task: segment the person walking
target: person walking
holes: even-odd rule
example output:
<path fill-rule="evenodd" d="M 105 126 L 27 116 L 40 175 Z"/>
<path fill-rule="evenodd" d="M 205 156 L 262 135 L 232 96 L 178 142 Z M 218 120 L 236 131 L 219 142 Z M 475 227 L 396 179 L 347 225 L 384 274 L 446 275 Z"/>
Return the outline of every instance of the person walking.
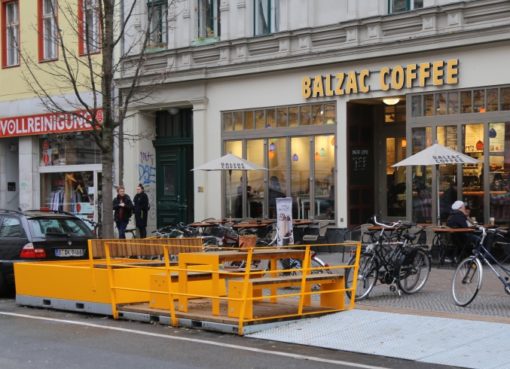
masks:
<path fill-rule="evenodd" d="M 140 238 L 146 238 L 146 230 L 147 224 L 148 212 L 150 208 L 149 201 L 147 194 L 144 192 L 144 188 L 142 184 L 138 184 L 136 191 L 137 193 L 133 200 L 134 205 L 134 209 L 136 228 L 138 229 Z"/>
<path fill-rule="evenodd" d="M 125 192 L 124 186 L 117 186 L 117 196 L 113 200 L 114 220 L 116 223 L 120 239 L 126 239 L 125 233 L 128 223 L 133 211 L 133 204 L 129 196 Z"/>

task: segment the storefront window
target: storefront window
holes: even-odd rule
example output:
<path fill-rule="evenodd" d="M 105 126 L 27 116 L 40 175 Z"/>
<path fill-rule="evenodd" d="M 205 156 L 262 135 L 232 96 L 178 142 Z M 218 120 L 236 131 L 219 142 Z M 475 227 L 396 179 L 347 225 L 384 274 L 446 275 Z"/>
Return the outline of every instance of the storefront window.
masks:
<path fill-rule="evenodd" d="M 463 196 L 462 200 L 466 202 L 471 209 L 471 217 L 476 219 L 479 222 L 483 222 L 483 174 L 484 170 L 483 166 L 484 138 L 484 124 L 469 124 L 463 125 L 464 153 L 478 160 L 479 164 L 469 164 L 463 166 L 463 182 L 462 184 Z"/>
<path fill-rule="evenodd" d="M 432 171 L 431 166 L 413 166 L 412 184 L 413 188 L 412 194 L 413 221 L 424 223 L 428 223 L 432 222 Z M 425 127 L 423 128 L 417 128 L 412 130 L 412 155 L 424 149 L 432 144 L 432 131 L 430 127 Z"/>
<path fill-rule="evenodd" d="M 308 218 L 310 210 L 310 157 L 311 147 L 309 137 L 296 137 L 291 139 L 291 195 L 295 200 L 297 217 L 302 218 Z"/>
<path fill-rule="evenodd" d="M 506 88 L 501 88 L 500 94 L 501 108 L 499 109 L 504 110 L 510 110 L 510 88 L 508 87 Z"/>
<path fill-rule="evenodd" d="M 407 145 L 405 138 L 397 137 L 386 137 L 386 175 L 388 195 L 387 196 L 387 216 L 406 217 L 406 167 L 393 167 L 394 164 L 404 159 Z"/>
<path fill-rule="evenodd" d="M 56 211 L 65 211 L 92 219 L 94 215 L 94 198 L 97 193 L 94 183 L 93 171 L 87 171 L 85 172 L 51 173 L 41 174 L 41 209 Z"/>
<path fill-rule="evenodd" d="M 422 96 L 420 95 L 416 95 L 418 96 L 412 96 L 411 105 L 411 113 L 413 117 L 417 117 L 422 115 Z"/>
<path fill-rule="evenodd" d="M 461 113 L 471 113 L 472 111 L 472 95 L 471 91 L 461 91 Z"/>
<path fill-rule="evenodd" d="M 226 182 L 225 186 L 226 194 L 225 198 L 226 204 L 225 203 L 226 215 L 229 217 L 242 217 L 242 203 L 239 199 L 239 192 L 242 192 L 243 171 L 231 170 L 226 172 Z M 239 157 L 242 157 L 242 141 L 227 141 L 225 144 L 225 152 L 230 153 Z"/>
<path fill-rule="evenodd" d="M 40 166 L 72 165 L 89 164 L 97 164 L 101 163 L 101 154 L 90 133 L 83 132 L 73 133 L 74 134 L 56 135 L 55 134 L 44 136 L 40 139 L 40 147 L 41 153 L 40 162 Z"/>
<path fill-rule="evenodd" d="M 232 112 L 232 118 L 241 115 L 246 122 L 246 112 L 253 112 L 256 129 L 245 138 L 240 131 L 224 131 L 224 153 L 231 153 L 267 168 L 267 171 L 249 171 L 245 173 L 233 171 L 225 176 L 224 191 L 224 201 L 225 215 L 238 218 L 245 217 L 257 218 L 262 217 L 276 218 L 276 198 L 289 196 L 293 197 L 293 218 L 305 218 L 334 219 L 335 215 L 335 137 L 336 107 L 334 103 L 308 104 Z M 304 136 L 300 126 L 307 126 L 307 132 Z M 261 128 L 263 116 L 264 122 L 267 131 Z M 229 119 L 225 112 L 221 117 Z"/>
<path fill-rule="evenodd" d="M 428 95 L 424 95 L 424 115 L 426 116 L 430 116 L 434 115 L 434 95 L 432 94 L 426 94 Z"/>
<path fill-rule="evenodd" d="M 247 171 L 247 205 L 248 203 L 247 212 L 247 216 L 253 218 L 259 218 L 263 217 L 265 204 L 264 205 L 265 184 L 264 180 L 265 176 L 265 171 L 256 170 L 258 171 Z M 255 163 L 263 167 L 265 166 L 264 161 L 264 139 L 260 139 L 256 140 L 247 140 L 247 153 L 246 157 L 248 161 Z"/>
<path fill-rule="evenodd" d="M 498 91 L 497 87 L 492 89 L 488 89 L 487 92 L 487 111 L 497 111 L 498 109 Z"/>
<path fill-rule="evenodd" d="M 446 221 L 451 211 L 451 205 L 456 201 L 458 196 L 457 191 L 457 165 L 439 165 L 439 180 L 440 202 L 440 215 L 442 223 Z M 441 126 L 437 128 L 437 141 L 438 143 L 451 149 L 457 151 L 457 126 Z"/>
<path fill-rule="evenodd" d="M 489 123 L 489 172 L 490 194 L 490 217 L 494 217 L 497 224 L 508 224 L 510 221 L 510 156 L 506 153 L 506 149 L 510 147 L 510 122 L 504 123 Z"/>
<path fill-rule="evenodd" d="M 270 218 L 276 218 L 276 198 L 282 197 L 286 197 L 286 186 L 288 181 L 287 174 L 287 142 L 286 138 L 275 138 L 273 139 L 269 139 L 268 152 L 269 195 L 269 202 L 268 213 Z"/>
<path fill-rule="evenodd" d="M 458 114 L 459 112 L 459 96 L 458 92 L 449 92 L 448 95 L 448 114 Z"/>
<path fill-rule="evenodd" d="M 315 176 L 315 210 L 316 218 L 321 219 L 334 219 L 335 199 L 335 139 L 333 135 L 327 135 L 323 136 L 315 136 L 315 152 L 314 156 Z"/>

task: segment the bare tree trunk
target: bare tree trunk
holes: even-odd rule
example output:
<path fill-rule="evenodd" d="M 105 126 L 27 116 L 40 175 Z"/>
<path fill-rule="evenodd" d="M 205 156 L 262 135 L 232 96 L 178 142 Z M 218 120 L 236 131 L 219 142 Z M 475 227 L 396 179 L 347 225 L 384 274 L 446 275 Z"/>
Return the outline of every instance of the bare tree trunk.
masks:
<path fill-rule="evenodd" d="M 103 179 L 102 195 L 103 200 L 102 215 L 103 232 L 102 238 L 113 238 L 113 212 L 112 208 L 113 178 L 112 179 L 113 165 L 114 129 L 115 129 L 113 93 L 113 70 L 114 32 L 113 22 L 114 20 L 114 0 L 103 0 L 104 12 L 103 42 L 102 63 L 102 75 L 103 108 L 104 120 L 102 130 L 102 151 Z"/>
<path fill-rule="evenodd" d="M 101 233 L 102 238 L 110 239 L 113 238 L 113 198 L 113 144 L 110 150 L 102 153 L 102 208 L 102 235 Z M 103 135 L 103 139 L 105 139 L 107 135 Z M 112 139 L 113 142 L 113 135 L 109 135 Z"/>

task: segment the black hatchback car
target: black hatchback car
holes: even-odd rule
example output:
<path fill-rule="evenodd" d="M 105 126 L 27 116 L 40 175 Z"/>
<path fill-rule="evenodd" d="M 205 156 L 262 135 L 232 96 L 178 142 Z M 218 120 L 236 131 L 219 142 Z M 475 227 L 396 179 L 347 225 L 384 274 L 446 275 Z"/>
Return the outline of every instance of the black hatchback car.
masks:
<path fill-rule="evenodd" d="M 94 237 L 89 227 L 79 218 L 71 214 L 40 211 L 27 211 L 21 212 L 5 210 L 0 210 L 0 294 L 12 295 L 14 291 L 14 281 L 13 262 L 44 260 L 58 260 L 83 259 L 88 257 L 87 240 Z"/>

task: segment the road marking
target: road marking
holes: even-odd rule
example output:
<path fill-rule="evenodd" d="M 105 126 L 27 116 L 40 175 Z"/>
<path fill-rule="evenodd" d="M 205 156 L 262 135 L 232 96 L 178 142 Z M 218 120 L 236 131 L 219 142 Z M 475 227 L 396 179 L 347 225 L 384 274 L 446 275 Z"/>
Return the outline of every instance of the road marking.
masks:
<path fill-rule="evenodd" d="M 346 361 L 327 359 L 318 357 L 295 354 L 285 352 L 268 350 L 255 348 L 200 339 L 170 336 L 168 335 L 137 330 L 96 324 L 63 319 L 50 318 L 16 313 L 0 312 L 0 315 L 38 320 L 67 324 L 103 329 L 127 333 L 142 335 L 179 341 L 183 341 L 220 347 L 265 354 L 269 354 L 277 356 L 286 357 L 298 360 L 303 360 L 315 362 L 326 363 L 341 366 L 349 366 L 354 368 L 369 369 L 391 369 L 387 367 L 369 365 Z"/>

